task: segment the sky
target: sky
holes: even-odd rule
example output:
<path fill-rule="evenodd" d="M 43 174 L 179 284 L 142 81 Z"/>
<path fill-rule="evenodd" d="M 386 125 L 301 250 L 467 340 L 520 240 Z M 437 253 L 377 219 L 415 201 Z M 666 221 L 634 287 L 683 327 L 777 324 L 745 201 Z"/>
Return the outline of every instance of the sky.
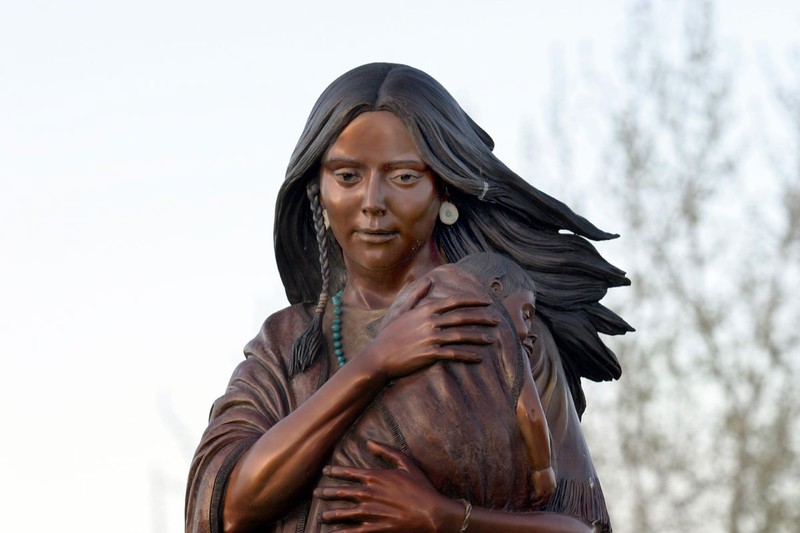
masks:
<path fill-rule="evenodd" d="M 5 504 L 4 529 L 12 531 L 181 531 L 187 466 L 206 423 L 211 402 L 221 395 L 245 345 L 268 315 L 287 305 L 272 253 L 273 206 L 288 160 L 317 95 L 337 76 L 355 66 L 372 61 L 402 62 L 421 68 L 439 80 L 495 139 L 497 153 L 512 169 L 523 165 L 519 139 L 527 124 L 543 122 L 555 63 L 579 65 L 588 58 L 602 70 L 619 59 L 629 3 L 621 0 L 511 1 L 299 2 L 115 1 L 0 1 L 0 350 L 4 369 L 0 376 L 0 413 L 6 429 L 0 446 L 1 500 Z M 793 2 L 728 0 L 718 12 L 720 42 L 751 68 L 764 50 L 783 53 L 795 42 L 800 10 Z"/>

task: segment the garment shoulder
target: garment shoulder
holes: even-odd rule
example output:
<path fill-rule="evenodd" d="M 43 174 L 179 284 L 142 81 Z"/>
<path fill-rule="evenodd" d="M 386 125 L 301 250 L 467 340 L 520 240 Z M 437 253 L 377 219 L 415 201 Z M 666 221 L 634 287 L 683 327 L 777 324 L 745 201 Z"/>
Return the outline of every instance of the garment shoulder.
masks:
<path fill-rule="evenodd" d="M 266 319 L 257 335 L 244 348 L 245 361 L 241 362 L 234 372 L 229 385 L 228 391 L 239 389 L 255 391 L 258 396 L 268 395 L 274 407 L 280 406 L 279 412 L 284 416 L 312 395 L 327 378 L 327 359 L 318 356 L 313 364 L 303 372 L 294 376 L 289 374 L 292 347 L 295 341 L 304 331 L 313 317 L 314 303 L 301 303 L 286 308 L 273 314 Z"/>
<path fill-rule="evenodd" d="M 311 303 L 299 303 L 283 309 L 269 316 L 262 325 L 258 333 L 244 348 L 244 354 L 248 359 L 254 358 L 260 361 L 272 364 L 277 363 L 284 367 L 288 359 L 293 344 L 307 326 L 312 317 L 313 309 Z"/>

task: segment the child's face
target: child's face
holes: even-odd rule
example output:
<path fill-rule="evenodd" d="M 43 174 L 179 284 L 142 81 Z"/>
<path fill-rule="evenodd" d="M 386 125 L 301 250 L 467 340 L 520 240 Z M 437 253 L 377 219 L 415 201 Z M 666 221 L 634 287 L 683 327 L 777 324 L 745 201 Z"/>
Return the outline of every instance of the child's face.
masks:
<path fill-rule="evenodd" d="M 521 342 L 529 354 L 532 353 L 534 340 L 535 341 L 536 337 L 533 333 L 533 320 L 535 309 L 535 295 L 529 289 L 512 293 L 503 299 L 503 303 L 513 322 L 517 333 Z"/>

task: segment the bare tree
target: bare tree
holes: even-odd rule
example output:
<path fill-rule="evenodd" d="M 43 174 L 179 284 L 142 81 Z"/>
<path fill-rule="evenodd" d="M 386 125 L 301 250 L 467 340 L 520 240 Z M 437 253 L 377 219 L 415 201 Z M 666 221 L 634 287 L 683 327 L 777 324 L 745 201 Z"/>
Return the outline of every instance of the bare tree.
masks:
<path fill-rule="evenodd" d="M 756 129 L 736 94 L 736 71 L 725 66 L 715 41 L 713 1 L 682 1 L 677 26 L 666 23 L 676 11 L 674 2 L 666 9 L 657 2 L 637 1 L 631 9 L 630 34 L 623 56 L 622 100 L 613 104 L 595 197 L 603 200 L 594 203 L 616 207 L 612 229 L 624 235 L 613 261 L 629 271 L 633 289 L 613 294 L 613 305 L 639 332 L 611 342 L 623 365 L 623 378 L 594 399 L 584 424 L 619 531 L 688 531 L 767 532 L 796 531 L 800 518 L 798 475 L 800 388 L 795 384 L 800 373 L 800 299 L 794 293 L 800 285 L 800 83 L 785 82 L 776 98 L 787 131 L 782 148 L 772 151 L 772 168 L 757 162 L 767 137 Z"/>

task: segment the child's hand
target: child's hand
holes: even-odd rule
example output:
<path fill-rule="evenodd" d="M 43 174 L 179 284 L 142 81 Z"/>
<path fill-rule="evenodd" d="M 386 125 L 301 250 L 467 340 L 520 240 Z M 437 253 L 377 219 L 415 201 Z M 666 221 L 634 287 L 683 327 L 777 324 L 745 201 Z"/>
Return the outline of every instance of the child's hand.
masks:
<path fill-rule="evenodd" d="M 534 503 L 540 507 L 548 503 L 552 498 L 556 488 L 556 483 L 554 471 L 552 467 L 547 467 L 547 468 L 534 471 L 532 477 L 534 487 L 535 497 Z"/>

